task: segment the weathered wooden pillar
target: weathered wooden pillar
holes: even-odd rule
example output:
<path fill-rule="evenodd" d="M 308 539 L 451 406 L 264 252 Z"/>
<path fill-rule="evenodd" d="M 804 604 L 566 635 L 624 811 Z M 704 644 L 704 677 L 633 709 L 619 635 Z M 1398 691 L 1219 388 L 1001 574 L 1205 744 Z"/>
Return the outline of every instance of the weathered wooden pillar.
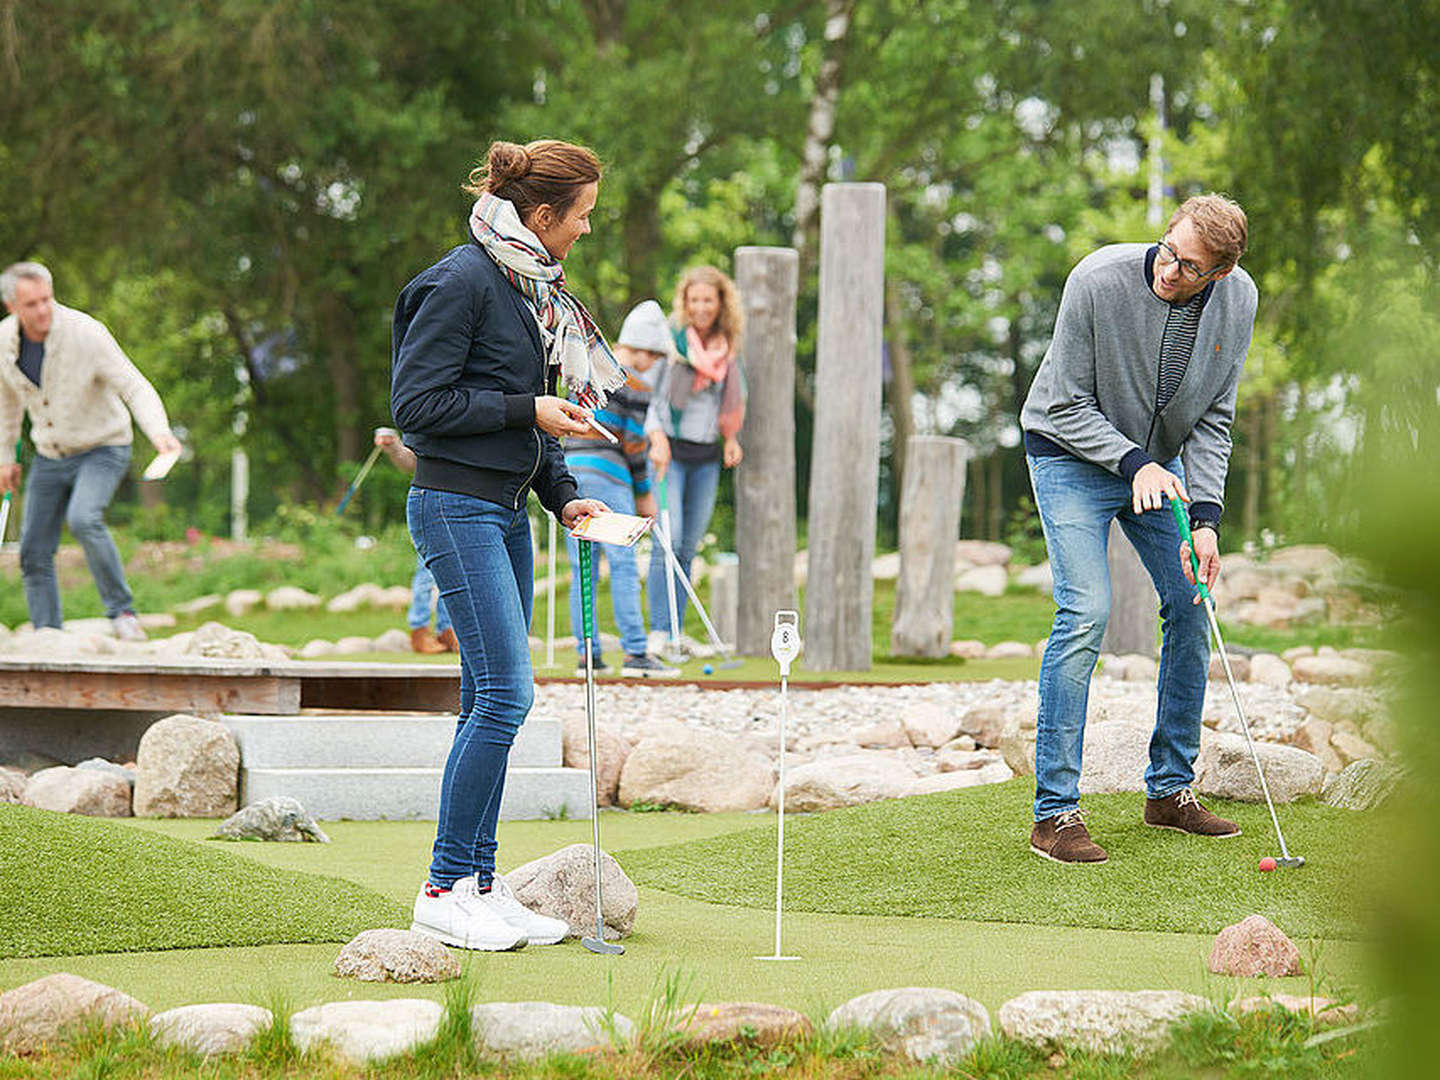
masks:
<path fill-rule="evenodd" d="M 1107 559 L 1111 582 L 1112 603 L 1107 629 L 1101 644 L 1101 652 L 1115 655 L 1138 654 L 1154 657 L 1156 653 L 1159 599 L 1149 574 L 1117 521 L 1112 521 L 1108 538 Z"/>
<path fill-rule="evenodd" d="M 904 455 L 905 464 L 899 519 L 900 569 L 891 639 L 892 655 L 937 658 L 947 656 L 953 633 L 955 544 L 957 539 L 970 447 L 964 439 L 939 436 L 912 436 L 907 440 Z"/>
<path fill-rule="evenodd" d="M 867 670 L 871 666 L 873 586 L 871 568 L 875 545 L 882 385 L 885 187 L 876 183 L 826 184 L 822 196 L 815 409 L 808 520 L 809 560 L 806 599 L 806 666 L 813 670 Z"/>
<path fill-rule="evenodd" d="M 794 558 L 796 545 L 795 427 L 794 410 L 798 253 L 790 247 L 737 247 L 735 252 L 735 276 L 745 315 L 744 366 L 748 389 L 745 425 L 739 437 L 745 454 L 736 472 L 736 552 L 739 558 L 738 607 L 735 644 L 738 655 L 769 656 L 774 611 L 795 608 Z"/>

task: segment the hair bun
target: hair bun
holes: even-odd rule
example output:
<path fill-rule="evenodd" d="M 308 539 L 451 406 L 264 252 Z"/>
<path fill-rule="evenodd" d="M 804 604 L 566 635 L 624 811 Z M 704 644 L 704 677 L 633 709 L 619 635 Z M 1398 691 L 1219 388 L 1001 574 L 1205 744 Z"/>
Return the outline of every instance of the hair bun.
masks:
<path fill-rule="evenodd" d="M 492 191 L 509 182 L 526 176 L 531 171 L 532 163 L 530 155 L 523 145 L 510 142 L 497 141 L 491 145 L 487 158 L 487 172 Z"/>

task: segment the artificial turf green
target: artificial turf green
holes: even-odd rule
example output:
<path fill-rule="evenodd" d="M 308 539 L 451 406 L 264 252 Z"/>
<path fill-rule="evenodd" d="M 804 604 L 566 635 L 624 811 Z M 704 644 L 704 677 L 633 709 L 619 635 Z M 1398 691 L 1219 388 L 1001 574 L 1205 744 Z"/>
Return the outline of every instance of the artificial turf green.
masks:
<path fill-rule="evenodd" d="M 195 843 L 134 829 L 119 829 L 110 821 L 10 805 L 0 807 L 0 957 L 52 956 L 197 947 L 345 941 L 365 928 L 409 923 L 406 908 L 367 888 L 338 878 L 276 869 L 237 855 L 232 843 Z"/>
<path fill-rule="evenodd" d="M 1213 933 L 1253 913 L 1266 914 L 1294 938 L 1362 939 L 1375 931 L 1376 890 L 1392 854 L 1393 822 L 1385 812 L 1354 813 L 1305 800 L 1280 807 L 1289 847 L 1309 859 L 1302 869 L 1260 873 L 1259 858 L 1278 853 L 1264 805 L 1213 801 L 1214 809 L 1242 824 L 1243 836 L 1218 841 L 1143 826 L 1140 794 L 1085 796 L 1091 834 L 1110 851 L 1109 864 L 1071 867 L 1042 860 L 1027 850 L 1033 780 L 1019 779 L 1006 783 L 787 818 L 785 904 L 792 911 L 925 917 L 1128 930 Z M 620 861 L 636 883 L 699 899 L 724 897 L 727 903 L 763 908 L 774 906 L 775 824 L 673 846 L 624 852 Z"/>

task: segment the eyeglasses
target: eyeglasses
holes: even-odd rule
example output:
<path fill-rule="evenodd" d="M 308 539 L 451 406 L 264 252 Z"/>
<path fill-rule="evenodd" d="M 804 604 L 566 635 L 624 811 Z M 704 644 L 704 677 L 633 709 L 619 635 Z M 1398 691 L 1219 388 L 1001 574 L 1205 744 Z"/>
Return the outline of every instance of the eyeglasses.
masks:
<path fill-rule="evenodd" d="M 1160 265 L 1168 265 L 1178 261 L 1183 279 L 1192 282 L 1197 282 L 1215 274 L 1221 267 L 1214 267 L 1208 271 L 1202 270 L 1194 263 L 1180 257 L 1177 251 L 1163 239 L 1158 242 L 1158 248 L 1156 260 Z"/>

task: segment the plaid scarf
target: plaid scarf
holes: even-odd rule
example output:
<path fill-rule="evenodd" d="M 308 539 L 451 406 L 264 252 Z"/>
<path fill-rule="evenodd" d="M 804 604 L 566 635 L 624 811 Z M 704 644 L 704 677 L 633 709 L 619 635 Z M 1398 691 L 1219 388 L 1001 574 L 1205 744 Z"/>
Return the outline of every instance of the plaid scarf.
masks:
<path fill-rule="evenodd" d="M 605 404 L 608 392 L 624 384 L 625 372 L 612 353 L 594 321 L 579 299 L 566 289 L 562 265 L 549 254 L 537 236 L 523 225 L 513 203 L 485 192 L 475 203 L 470 217 L 471 233 L 526 301 L 539 326 L 550 367 L 558 367 L 563 384 L 581 404 L 591 407 Z"/>

